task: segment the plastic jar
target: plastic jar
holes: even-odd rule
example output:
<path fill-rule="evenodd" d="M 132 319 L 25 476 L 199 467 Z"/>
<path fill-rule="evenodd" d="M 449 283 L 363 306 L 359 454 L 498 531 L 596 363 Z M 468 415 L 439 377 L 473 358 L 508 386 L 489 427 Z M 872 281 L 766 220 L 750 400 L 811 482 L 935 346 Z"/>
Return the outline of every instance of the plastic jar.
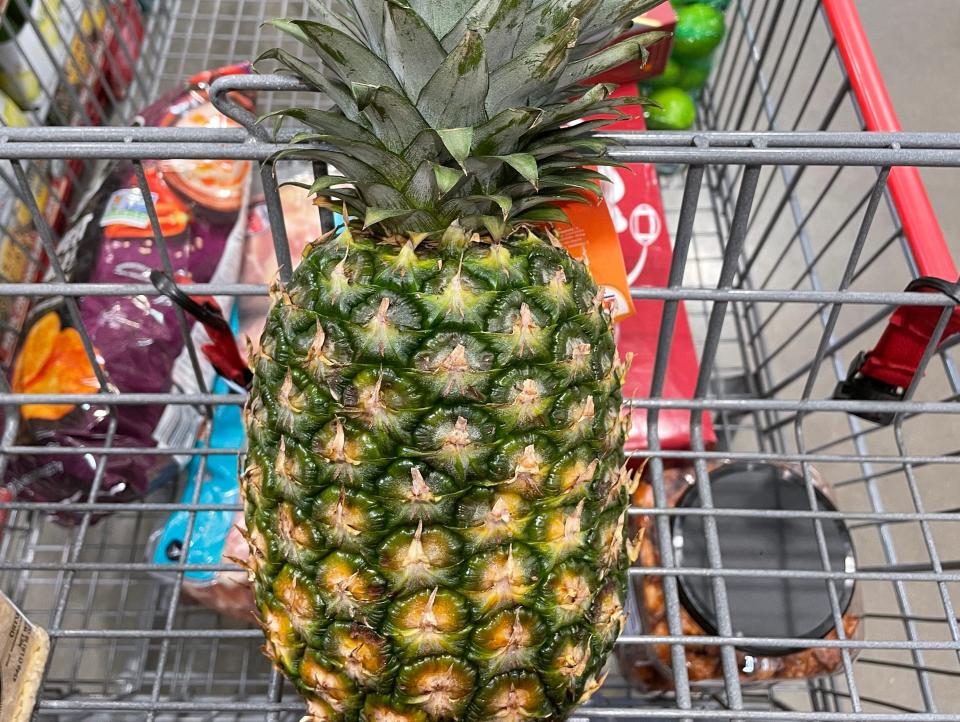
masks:
<path fill-rule="evenodd" d="M 810 641 L 793 649 L 780 646 L 737 646 L 736 655 L 742 683 L 811 678 L 833 674 L 843 667 L 840 647 L 817 647 L 816 640 L 838 638 L 825 578 L 745 575 L 725 577 L 733 637 L 796 638 Z M 723 568 L 730 569 L 789 570 L 823 571 L 822 562 L 812 517 L 715 515 Z M 801 470 L 795 465 L 737 462 L 718 465 L 709 470 L 714 509 L 811 510 Z M 719 636 L 710 576 L 681 573 L 677 576 L 683 636 Z M 675 563 L 681 570 L 710 568 L 704 532 L 704 515 L 672 515 L 670 522 Z M 669 689 L 672 685 L 670 644 L 653 644 L 644 655 L 629 649 L 619 657 L 625 676 L 649 688 Z M 669 635 L 662 576 L 636 575 L 630 581 L 642 634 Z M 850 532 L 842 519 L 821 519 L 831 570 L 850 573 L 857 568 Z M 685 649 L 688 677 L 692 684 L 723 683 L 719 646 L 688 644 Z M 669 507 L 694 508 L 702 504 L 694 470 L 682 467 L 665 470 L 664 481 Z M 854 579 L 832 579 L 842 614 L 845 638 L 854 639 L 862 637 L 861 607 Z M 644 535 L 639 562 L 642 567 L 661 567 L 655 516 L 641 516 Z M 812 472 L 818 511 L 836 512 L 830 489 L 816 471 Z M 643 479 L 633 500 L 641 509 L 654 507 L 650 478 Z"/>

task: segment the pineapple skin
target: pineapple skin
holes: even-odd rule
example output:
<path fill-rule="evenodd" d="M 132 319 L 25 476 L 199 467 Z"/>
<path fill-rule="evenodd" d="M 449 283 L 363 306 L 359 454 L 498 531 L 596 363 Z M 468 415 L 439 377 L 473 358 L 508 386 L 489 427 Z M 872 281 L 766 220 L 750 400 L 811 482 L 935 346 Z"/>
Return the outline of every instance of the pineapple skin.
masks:
<path fill-rule="evenodd" d="M 628 497 L 623 445 L 627 421 L 621 411 L 623 367 L 616 353 L 610 316 L 586 267 L 553 242 L 548 228 L 521 225 L 501 241 L 464 233 L 456 223 L 437 239 L 346 230 L 309 247 L 288 286 L 277 287 L 259 352 L 253 358 L 254 382 L 245 413 L 249 444 L 241 477 L 252 575 L 267 654 L 307 700 L 306 722 L 367 720 L 373 722 L 562 720 L 600 685 L 607 657 L 622 627 L 628 560 L 625 532 Z"/>

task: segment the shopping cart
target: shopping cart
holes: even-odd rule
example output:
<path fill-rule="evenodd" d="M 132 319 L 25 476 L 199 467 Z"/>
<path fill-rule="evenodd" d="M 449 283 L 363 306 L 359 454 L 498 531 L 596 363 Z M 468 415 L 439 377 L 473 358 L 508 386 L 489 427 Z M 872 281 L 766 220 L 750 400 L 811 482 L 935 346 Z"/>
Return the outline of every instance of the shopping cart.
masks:
<path fill-rule="evenodd" d="M 662 182 L 674 247 L 669 287 L 634 289 L 634 298 L 666 301 L 651 394 L 630 400 L 651 415 L 649 465 L 656 504 L 648 513 L 663 538 L 682 511 L 665 504 L 664 462 L 688 461 L 705 487 L 707 465 L 720 460 L 789 462 L 817 470 L 832 483 L 840 512 L 794 511 L 820 525 L 840 517 L 852 532 L 858 564 L 855 571 L 807 570 L 806 577 L 856 581 L 862 597 L 864 638 L 824 640 L 821 645 L 841 652 L 839 673 L 807 682 L 741 683 L 731 635 L 685 636 L 678 612 L 678 578 L 696 573 L 710 578 L 714 591 L 751 570 L 723 568 L 715 531 L 705 523 L 709 566 L 679 570 L 668 545 L 661 545 L 662 568 L 632 568 L 632 577 L 663 576 L 669 636 L 638 630 L 620 638 L 620 651 L 668 643 L 674 671 L 669 691 L 643 691 L 613 671 L 602 691 L 576 715 L 578 719 L 901 720 L 960 720 L 960 626 L 954 608 L 960 577 L 956 415 L 960 376 L 951 342 L 938 340 L 951 321 L 955 301 L 949 294 L 902 290 L 921 275 L 955 281 L 958 274 L 915 167 L 960 169 L 960 134 L 901 133 L 852 0 L 734 0 L 727 14 L 729 35 L 703 99 L 697 131 L 624 136 L 616 157 L 680 169 Z M 297 720 L 302 704 L 259 652 L 261 631 L 188 603 L 183 594 L 184 572 L 217 565 L 153 564 L 146 553 L 149 536 L 174 510 L 193 514 L 226 507 L 184 502 L 172 486 L 122 507 L 98 499 L 100 473 L 88 498 L 71 505 L 81 523 L 65 528 L 52 520 L 58 504 L 2 503 L 8 514 L 0 543 L 0 586 L 32 620 L 48 629 L 54 644 L 37 709 L 39 718 L 106 720 Z M 0 158 L 11 161 L 2 178 L 30 209 L 40 245 L 23 253 L 53 255 L 57 225 L 41 212 L 28 174 L 36 162 L 62 162 L 76 173 L 88 173 L 93 160 L 191 157 L 247 159 L 258 164 L 274 219 L 279 218 L 271 159 L 278 147 L 229 104 L 226 89 L 256 86 L 264 110 L 311 99 L 298 85 L 278 76 L 231 78 L 219 84 L 219 103 L 248 126 L 195 134 L 96 127 L 82 82 L 67 96 L 63 121 L 81 128 L 7 129 L 1 133 Z M 155 0 L 143 15 L 143 39 L 129 48 L 121 32 L 124 13 L 107 13 L 134 72 L 104 100 L 95 115 L 123 126 L 137 107 L 198 70 L 236 62 L 285 41 L 261 21 L 307 11 L 301 0 Z M 857 399 L 834 393 L 860 352 L 874 347 L 895 309 L 905 306 L 934 308 L 937 322 L 912 382 L 893 393 L 900 399 Z M 678 305 L 685 304 L 701 359 L 695 394 L 689 400 L 667 399 L 661 392 Z M 191 404 L 207 414 L 217 405 L 242 403 L 237 394 L 38 396 L 14 395 L 0 373 L 0 404 L 11 410 L 28 403 Z M 0 299 L 41 301 L 63 294 L 69 313 L 82 296 L 156 294 L 149 285 L 99 286 L 65 283 L 54 262 L 49 283 L 0 281 Z M 721 649 L 722 680 L 710 688 L 691 683 L 684 664 L 685 645 L 693 643 Z M 691 411 L 691 450 L 661 450 L 655 421 L 660 411 L 679 408 Z M 17 444 L 16 413 L 10 411 L 0 444 L 0 474 L 10 458 L 36 455 L 36 448 Z M 113 447 L 109 434 L 102 448 L 43 450 L 47 453 L 84 454 L 102 470 L 106 458 L 131 451 Z M 267 293 L 261 286 L 206 285 L 195 292 L 238 296 Z M 705 444 L 701 412 L 710 413 L 719 443 Z M 708 521 L 751 512 L 705 506 Z M 204 458 L 237 449 L 214 450 L 167 449 Z M 287 253 L 283 232 L 274 234 L 280 261 Z M 797 640 L 765 639 L 765 646 L 789 648 Z M 121 0 L 102 0 L 107 9 L 132 7 Z M 861 417 L 888 414 L 890 423 L 876 424 Z M 844 614 L 833 599 L 834 620 Z"/>

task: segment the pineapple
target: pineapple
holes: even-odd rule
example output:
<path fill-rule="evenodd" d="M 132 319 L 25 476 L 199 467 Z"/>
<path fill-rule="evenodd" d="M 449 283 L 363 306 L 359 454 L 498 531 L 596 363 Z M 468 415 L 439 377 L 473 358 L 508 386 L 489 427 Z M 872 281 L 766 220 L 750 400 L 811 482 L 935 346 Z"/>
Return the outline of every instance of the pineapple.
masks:
<path fill-rule="evenodd" d="M 558 245 L 553 224 L 565 220 L 557 205 L 598 193 L 596 166 L 609 164 L 605 143 L 589 134 L 605 120 L 574 121 L 617 114 L 611 86 L 582 84 L 585 79 L 645 52 L 655 33 L 608 45 L 626 21 L 660 0 L 339 0 L 333 9 L 315 2 L 313 20 L 275 19 L 271 24 L 303 43 L 302 58 L 277 48 L 263 55 L 335 101 L 336 111 L 294 107 L 271 115 L 304 125 L 297 154 L 332 164 L 345 175 L 319 178 L 310 190 L 320 204 L 343 210 L 347 226 L 311 244 L 288 284 L 278 283 L 259 350 L 252 357 L 255 378 L 245 413 L 249 445 L 241 473 L 251 570 L 267 654 L 307 700 L 306 722 L 381 722 L 562 720 L 600 685 L 607 657 L 621 629 L 627 565 L 622 364 L 617 357 L 609 312 L 587 268 Z"/>

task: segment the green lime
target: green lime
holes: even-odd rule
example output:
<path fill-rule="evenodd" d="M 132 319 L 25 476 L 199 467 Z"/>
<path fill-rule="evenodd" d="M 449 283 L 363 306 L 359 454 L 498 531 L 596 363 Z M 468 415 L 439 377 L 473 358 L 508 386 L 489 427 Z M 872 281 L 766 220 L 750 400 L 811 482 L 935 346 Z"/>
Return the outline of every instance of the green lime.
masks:
<path fill-rule="evenodd" d="M 677 63 L 679 71 L 674 84 L 678 87 L 687 90 L 699 91 L 704 87 L 709 77 L 713 67 L 713 59 L 711 55 L 706 57 L 686 60 Z"/>
<path fill-rule="evenodd" d="M 643 81 L 645 86 L 652 88 L 661 88 L 678 86 L 682 71 L 681 67 L 674 59 L 669 59 L 666 64 L 663 71 L 660 75 L 649 78 Z"/>
<path fill-rule="evenodd" d="M 653 107 L 646 108 L 645 114 L 647 127 L 652 130 L 685 130 L 691 128 L 694 124 L 696 116 L 696 106 L 690 95 L 680 88 L 672 87 L 659 89 L 650 95 L 650 99 L 658 104 L 661 108 Z"/>
<path fill-rule="evenodd" d="M 709 56 L 722 41 L 725 31 L 724 17 L 721 12 L 705 3 L 699 3 L 678 8 L 677 14 L 678 19 L 674 36 L 672 53 L 679 59 L 695 59 Z"/>
<path fill-rule="evenodd" d="M 726 10 L 732 0 L 672 0 L 672 5 L 675 7 L 680 7 L 695 4 L 706 4 L 722 12 Z"/>

